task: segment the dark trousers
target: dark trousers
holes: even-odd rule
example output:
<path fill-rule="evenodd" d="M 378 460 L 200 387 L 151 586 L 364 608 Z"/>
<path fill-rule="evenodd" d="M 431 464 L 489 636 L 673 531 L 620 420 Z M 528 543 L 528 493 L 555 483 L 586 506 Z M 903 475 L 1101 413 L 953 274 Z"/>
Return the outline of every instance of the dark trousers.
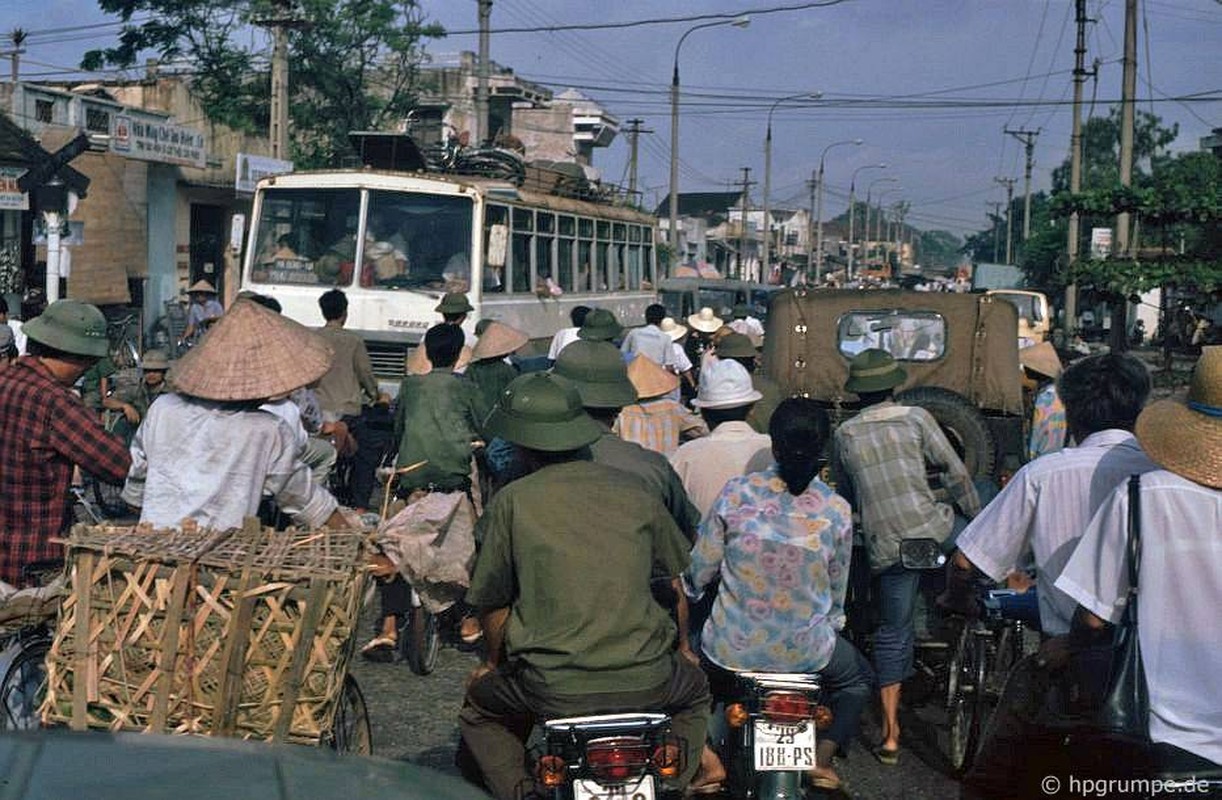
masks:
<path fill-rule="evenodd" d="M 393 578 L 379 583 L 379 588 L 382 618 L 394 615 L 401 624 L 411 607 L 411 588 L 400 574 L 395 574 Z"/>
<path fill-rule="evenodd" d="M 460 729 L 465 746 L 477 764 L 490 791 L 499 800 L 513 800 L 530 787 L 525 761 L 525 739 L 534 723 L 545 719 L 599 713 L 642 712 L 647 711 L 668 713 L 672 719 L 672 733 L 684 743 L 685 765 L 676 788 L 686 786 L 699 767 L 700 755 L 706 736 L 710 698 L 707 680 L 702 669 L 676 654 L 670 679 L 659 687 L 583 695 L 553 695 L 532 689 L 510 665 L 485 675 L 469 685 L 464 705 L 459 714 Z"/>
<path fill-rule="evenodd" d="M 365 407 L 361 415 L 344 417 L 343 421 L 356 441 L 358 449 L 351 459 L 348 471 L 347 500 L 355 508 L 369 508 L 374 490 L 376 469 L 393 446 L 393 421 L 388 410 L 379 406 Z"/>

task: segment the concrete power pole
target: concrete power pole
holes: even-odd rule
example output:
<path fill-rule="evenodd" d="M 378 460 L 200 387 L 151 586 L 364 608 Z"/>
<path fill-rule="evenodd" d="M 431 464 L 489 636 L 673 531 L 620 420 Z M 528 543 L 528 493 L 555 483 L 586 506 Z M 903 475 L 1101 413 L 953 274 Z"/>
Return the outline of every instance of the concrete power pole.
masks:
<path fill-rule="evenodd" d="M 1085 67 L 1086 43 L 1086 24 L 1089 20 L 1086 15 L 1086 0 L 1075 0 L 1075 17 L 1077 28 L 1077 36 L 1075 48 L 1074 91 L 1072 113 L 1070 193 L 1076 195 L 1081 190 L 1082 156 L 1082 133 L 1081 108 L 1084 83 L 1089 74 Z M 1080 247 L 1080 215 L 1075 211 L 1070 215 L 1067 233 L 1067 270 L 1071 270 L 1077 261 Z M 1077 328 L 1077 284 L 1071 281 L 1065 288 L 1065 328 L 1068 333 Z"/>
<path fill-rule="evenodd" d="M 810 201 L 807 248 L 807 268 L 803 275 L 809 280 L 812 268 L 817 283 L 820 267 L 816 263 L 816 214 L 818 179 L 818 170 L 812 170 L 811 180 L 807 181 L 807 186 L 810 191 Z"/>
<path fill-rule="evenodd" d="M 1013 191 L 1016 179 L 1012 178 L 996 177 L 995 181 L 1005 186 L 1007 191 L 1006 212 L 1006 264 L 1013 264 L 1012 253 Z"/>
<path fill-rule="evenodd" d="M 1127 188 L 1131 186 L 1134 155 L 1134 146 L 1137 39 L 1137 0 L 1126 0 L 1125 7 L 1124 51 L 1123 61 L 1119 177 L 1120 186 Z M 1113 351 L 1122 352 L 1127 349 L 1127 299 L 1121 298 L 1112 310 L 1112 318 L 1110 344 Z M 1132 259 L 1135 249 L 1131 240 L 1129 213 L 1119 213 L 1116 219 L 1115 244 L 1114 255 L 1119 258 Z"/>
<path fill-rule="evenodd" d="M 1024 204 L 1023 242 L 1028 241 L 1030 234 L 1031 202 L 1031 181 L 1033 166 L 1034 143 L 1040 132 L 1038 129 L 1034 131 L 1005 129 L 1005 133 L 1014 137 L 1024 143 L 1025 153 L 1024 186 L 1024 193 L 1025 197 Z"/>
<path fill-rule="evenodd" d="M 474 140 L 477 146 L 485 144 L 490 137 L 489 104 L 490 48 L 490 18 L 493 0 L 478 0 L 479 44 L 477 83 L 475 102 L 475 113 L 476 119 Z"/>
<path fill-rule="evenodd" d="M 637 194 L 638 172 L 638 156 L 639 134 L 644 133 L 652 133 L 652 130 L 640 128 L 643 119 L 635 118 L 627 121 L 628 127 L 627 132 L 630 149 L 628 193 L 630 198 L 634 199 Z"/>
<path fill-rule="evenodd" d="M 748 214 L 750 206 L 749 197 L 749 187 L 755 183 L 750 180 L 750 167 L 741 168 L 743 174 L 742 181 L 740 228 L 738 246 L 738 251 L 736 257 L 736 278 L 743 279 L 743 253 L 745 248 L 746 234 L 748 223 Z"/>
<path fill-rule="evenodd" d="M 9 55 L 11 62 L 11 82 L 14 86 L 18 83 L 19 79 L 20 56 L 25 52 L 24 43 L 28 35 L 25 30 L 19 28 L 10 31 L 9 38 L 12 45 L 12 49 L 0 55 Z"/>
<path fill-rule="evenodd" d="M 999 263 L 1000 254 L 999 250 L 1000 244 L 1000 210 L 1002 205 L 1001 201 L 992 201 L 987 204 L 992 207 L 993 217 L 994 217 L 993 224 L 994 239 L 993 258 L 993 263 Z"/>
<path fill-rule="evenodd" d="M 256 19 L 254 24 L 271 29 L 273 40 L 273 51 L 271 65 L 271 85 L 269 135 L 272 157 L 285 160 L 289 159 L 289 86 L 288 29 L 308 27 L 308 23 L 296 14 L 296 9 L 292 0 L 275 0 L 276 15 L 272 17 Z"/>

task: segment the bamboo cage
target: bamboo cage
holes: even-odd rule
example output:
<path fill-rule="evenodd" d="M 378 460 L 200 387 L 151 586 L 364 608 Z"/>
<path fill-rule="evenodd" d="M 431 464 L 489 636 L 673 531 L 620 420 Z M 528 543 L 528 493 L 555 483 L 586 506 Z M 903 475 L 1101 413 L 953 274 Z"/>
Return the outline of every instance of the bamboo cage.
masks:
<path fill-rule="evenodd" d="M 59 612 L 55 636 L 47 657 L 48 683 L 42 710 L 43 723 L 66 723 L 71 727 L 222 736 L 316 745 L 331 731 L 358 624 L 365 572 L 362 568 L 365 533 L 359 530 L 275 531 L 251 519 L 244 528 L 225 531 L 77 525 L 70 534 L 68 585 Z"/>

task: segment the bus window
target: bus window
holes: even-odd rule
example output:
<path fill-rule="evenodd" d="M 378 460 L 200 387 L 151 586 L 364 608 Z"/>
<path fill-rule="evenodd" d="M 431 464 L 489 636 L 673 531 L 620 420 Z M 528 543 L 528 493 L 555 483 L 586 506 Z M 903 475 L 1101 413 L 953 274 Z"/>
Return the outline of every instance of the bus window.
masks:
<path fill-rule="evenodd" d="M 328 286 L 347 286 L 351 284 L 354 270 L 361 193 L 356 188 L 309 191 L 271 188 L 263 193 L 250 280 L 257 283 L 275 283 Z"/>
<path fill-rule="evenodd" d="M 564 291 L 574 291 L 574 276 L 575 272 L 573 268 L 574 240 L 566 238 L 560 238 L 557 244 L 556 282 Z"/>
<path fill-rule="evenodd" d="M 530 280 L 532 247 L 532 235 L 515 231 L 512 238 L 512 245 L 510 269 L 511 279 L 508 291 L 518 293 L 531 291 L 532 285 Z"/>
<path fill-rule="evenodd" d="M 609 252 L 608 254 L 609 245 L 605 242 L 597 242 L 595 246 L 594 277 L 593 291 L 610 291 L 612 288 L 608 281 Z"/>
<path fill-rule="evenodd" d="M 642 252 L 639 244 L 629 245 L 627 252 L 627 256 L 626 269 L 628 277 L 628 288 L 634 290 L 642 288 Z"/>
<path fill-rule="evenodd" d="M 486 253 L 489 249 L 488 242 L 489 232 L 494 225 L 508 225 L 509 214 L 506 206 L 488 204 L 485 208 L 485 233 L 484 240 Z M 485 265 L 482 284 L 482 292 L 502 292 L 506 290 L 503 268 L 490 265 Z"/>
<path fill-rule="evenodd" d="M 557 286 L 554 279 L 553 238 L 549 236 L 537 235 L 535 239 L 535 273 L 536 277 L 535 288 L 537 293 L 547 292 L 550 294 L 553 286 Z"/>
<path fill-rule="evenodd" d="M 589 292 L 593 290 L 592 283 L 592 263 L 593 257 L 592 242 L 582 240 L 578 244 L 578 268 L 577 283 L 578 291 Z"/>
<path fill-rule="evenodd" d="M 473 206 L 470 198 L 373 190 L 370 194 L 360 285 L 380 289 L 425 288 L 448 291 L 469 291 L 472 282 L 470 249 Z"/>

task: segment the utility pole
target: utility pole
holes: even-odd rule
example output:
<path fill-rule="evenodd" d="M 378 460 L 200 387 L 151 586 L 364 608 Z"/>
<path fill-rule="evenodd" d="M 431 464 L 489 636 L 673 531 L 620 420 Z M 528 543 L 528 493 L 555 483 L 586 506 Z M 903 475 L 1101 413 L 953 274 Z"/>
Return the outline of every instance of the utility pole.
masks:
<path fill-rule="evenodd" d="M 818 180 L 817 170 L 812 170 L 811 178 L 807 183 L 810 194 L 809 216 L 807 250 L 807 268 L 804 274 L 808 281 L 813 267 L 816 283 L 819 277 L 820 266 L 815 263 L 816 249 L 816 211 Z"/>
<path fill-rule="evenodd" d="M 479 46 L 477 73 L 477 84 L 475 100 L 475 113 L 476 119 L 474 140 L 478 146 L 485 144 L 490 137 L 489 122 L 489 87 L 490 65 L 490 18 L 493 0 L 478 0 Z"/>
<path fill-rule="evenodd" d="M 627 132 L 630 149 L 628 193 L 630 198 L 635 198 L 637 193 L 638 171 L 638 156 L 639 134 L 644 133 L 653 133 L 652 130 L 640 128 L 643 119 L 635 118 L 627 121 L 628 127 Z"/>
<path fill-rule="evenodd" d="M 262 27 L 270 28 L 273 40 L 273 51 L 271 65 L 271 86 L 269 132 L 272 158 L 287 160 L 289 156 L 289 84 L 288 29 L 308 27 L 308 23 L 299 16 L 293 0 L 274 0 L 275 16 L 256 19 L 255 24 Z"/>
<path fill-rule="evenodd" d="M 0 54 L 9 56 L 11 61 L 11 83 L 15 86 L 19 80 L 19 74 L 20 56 L 25 52 L 24 43 L 28 34 L 25 30 L 18 28 L 10 31 L 9 38 L 12 45 L 12 49 L 6 52 Z"/>
<path fill-rule="evenodd" d="M 1077 36 L 1075 48 L 1075 67 L 1073 75 L 1074 91 L 1072 110 L 1070 193 L 1075 196 L 1081 189 L 1082 155 L 1082 133 L 1081 108 L 1084 82 L 1090 73 L 1085 68 L 1086 42 L 1086 25 L 1089 20 L 1086 15 L 1086 0 L 1075 0 L 1075 19 L 1077 27 Z M 1075 210 L 1069 217 L 1067 235 L 1067 270 L 1071 271 L 1078 258 L 1080 247 L 1080 214 Z M 1065 328 L 1069 333 L 1077 328 L 1077 282 L 1071 282 L 1065 288 Z"/>
<path fill-rule="evenodd" d="M 1031 201 L 1031 183 L 1034 155 L 1034 143 L 1040 132 L 1039 129 L 1032 131 L 1022 129 L 1018 130 L 1005 129 L 1005 133 L 1013 136 L 1024 144 L 1025 152 L 1024 191 L 1025 195 L 1024 206 L 1023 241 L 1027 241 L 1030 235 Z"/>
<path fill-rule="evenodd" d="M 750 205 L 749 200 L 749 188 L 754 183 L 750 179 L 750 167 L 741 168 L 743 174 L 742 181 L 740 231 L 739 235 L 738 250 L 736 258 L 736 278 L 742 279 L 743 273 L 743 253 L 745 248 L 746 234 L 748 224 L 747 219 Z"/>
<path fill-rule="evenodd" d="M 1126 0 L 1125 9 L 1124 48 L 1122 80 L 1119 179 L 1121 187 L 1131 187 L 1134 152 L 1137 38 L 1137 0 Z M 1112 310 L 1112 317 L 1110 343 L 1113 352 L 1122 352 L 1128 348 L 1127 325 L 1128 316 L 1127 299 L 1122 298 Z M 1126 212 L 1117 215 L 1116 223 L 1114 256 L 1124 259 L 1132 259 L 1135 248 L 1131 240 L 1130 215 Z"/>
<path fill-rule="evenodd" d="M 993 259 L 993 263 L 999 263 L 1000 255 L 999 251 L 1000 241 L 1000 210 L 1002 205 L 1001 201 L 992 201 L 987 204 L 992 207 L 994 240 Z"/>
<path fill-rule="evenodd" d="M 995 181 L 1005 186 L 1007 191 L 1006 212 L 1007 227 L 1006 238 L 1006 264 L 1012 264 L 1012 227 L 1013 191 L 1016 180 L 1015 178 L 995 177 Z"/>

